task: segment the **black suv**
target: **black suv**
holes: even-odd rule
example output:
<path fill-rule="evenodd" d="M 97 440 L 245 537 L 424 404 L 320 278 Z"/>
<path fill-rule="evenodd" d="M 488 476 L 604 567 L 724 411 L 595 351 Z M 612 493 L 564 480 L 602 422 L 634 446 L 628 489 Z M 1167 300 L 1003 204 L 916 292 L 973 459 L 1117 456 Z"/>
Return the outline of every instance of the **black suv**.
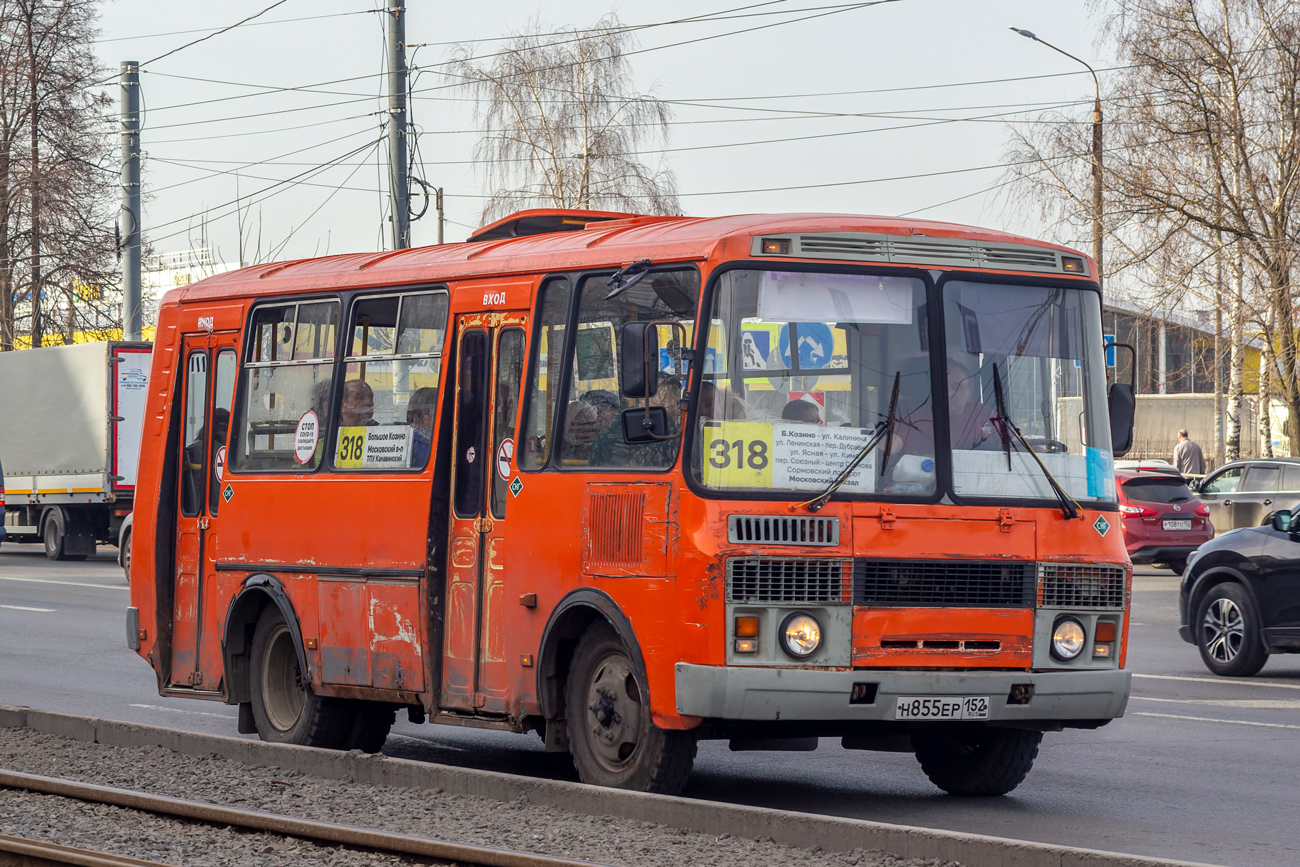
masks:
<path fill-rule="evenodd" d="M 1300 506 L 1293 500 L 1286 505 L 1297 506 L 1294 530 L 1291 511 L 1285 508 L 1273 512 L 1269 524 L 1231 531 L 1201 545 L 1188 560 L 1180 591 L 1181 638 L 1196 645 L 1207 668 L 1215 674 L 1230 676 L 1252 676 L 1262 668 L 1269 653 L 1300 653 Z"/>
<path fill-rule="evenodd" d="M 1219 532 L 1245 527 L 1257 527 L 1267 522 L 1274 511 L 1289 508 L 1300 500 L 1300 458 L 1274 458 L 1241 460 L 1228 463 L 1214 471 L 1193 487 L 1202 502 L 1209 507 L 1211 521 Z"/>

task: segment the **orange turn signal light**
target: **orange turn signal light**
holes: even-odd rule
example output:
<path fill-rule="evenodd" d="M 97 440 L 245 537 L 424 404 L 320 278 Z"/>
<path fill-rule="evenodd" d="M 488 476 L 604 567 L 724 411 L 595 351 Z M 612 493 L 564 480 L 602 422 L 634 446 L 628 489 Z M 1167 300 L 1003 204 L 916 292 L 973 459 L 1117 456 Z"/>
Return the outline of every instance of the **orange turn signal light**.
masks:
<path fill-rule="evenodd" d="M 735 618 L 735 636 L 752 638 L 759 636 L 759 618 L 756 616 L 740 616 Z"/>
<path fill-rule="evenodd" d="M 1116 623 L 1108 621 L 1098 621 L 1095 626 L 1094 635 L 1094 640 L 1098 643 L 1107 643 L 1116 641 Z"/>
<path fill-rule="evenodd" d="M 761 243 L 761 247 L 762 253 L 772 255 L 790 255 L 791 243 L 789 239 L 771 238 L 764 238 Z"/>

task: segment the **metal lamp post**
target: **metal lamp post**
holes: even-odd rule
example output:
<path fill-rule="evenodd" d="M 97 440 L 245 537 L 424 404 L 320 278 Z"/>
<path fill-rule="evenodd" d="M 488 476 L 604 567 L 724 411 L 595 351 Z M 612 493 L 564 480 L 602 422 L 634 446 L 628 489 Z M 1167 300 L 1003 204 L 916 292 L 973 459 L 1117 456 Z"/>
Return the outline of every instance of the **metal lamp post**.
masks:
<path fill-rule="evenodd" d="M 1093 213 L 1093 255 L 1098 272 L 1096 276 L 1100 286 L 1103 272 L 1103 227 L 1102 223 L 1103 205 L 1102 193 L 1103 189 L 1102 168 L 1103 151 L 1102 126 L 1103 119 L 1099 83 L 1095 70 L 1085 61 L 1036 36 L 1032 31 L 1011 27 L 1010 29 L 1020 35 L 1040 43 L 1084 66 L 1093 77 L 1096 92 L 1094 105 L 1092 139 Z"/>

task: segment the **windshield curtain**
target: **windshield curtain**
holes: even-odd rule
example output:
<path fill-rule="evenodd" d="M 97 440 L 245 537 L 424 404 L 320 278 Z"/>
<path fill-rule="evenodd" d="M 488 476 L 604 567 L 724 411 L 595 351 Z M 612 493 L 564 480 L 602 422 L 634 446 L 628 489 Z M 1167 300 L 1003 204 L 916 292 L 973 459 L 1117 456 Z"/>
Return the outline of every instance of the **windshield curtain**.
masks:
<path fill-rule="evenodd" d="M 963 498 L 1053 499 L 1044 467 L 1075 500 L 1115 500 L 1115 481 L 1106 404 L 1099 297 L 1091 290 L 950 280 L 941 285 L 946 339 L 946 380 L 954 495 Z M 997 381 L 1001 380 L 1002 406 L 998 406 Z M 1025 442 L 1013 434 L 1010 425 L 1019 430 Z"/>
<path fill-rule="evenodd" d="M 936 490 L 932 389 L 925 283 L 914 277 L 736 269 L 721 274 L 714 297 L 695 425 L 692 472 L 699 484 L 716 490 L 754 492 L 817 492 L 829 485 L 866 445 L 877 424 L 887 419 L 896 377 L 900 386 L 892 458 L 882 475 L 883 443 L 867 456 L 839 490 L 853 495 L 930 496 Z"/>

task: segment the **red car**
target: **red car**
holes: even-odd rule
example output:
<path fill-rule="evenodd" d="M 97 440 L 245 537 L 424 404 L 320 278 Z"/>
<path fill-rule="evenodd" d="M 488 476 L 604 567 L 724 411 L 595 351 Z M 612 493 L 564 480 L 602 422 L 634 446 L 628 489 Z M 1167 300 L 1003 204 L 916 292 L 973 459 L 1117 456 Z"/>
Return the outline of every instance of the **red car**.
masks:
<path fill-rule="evenodd" d="M 1118 497 L 1122 519 L 1121 524 L 1129 556 L 1135 564 L 1154 563 L 1166 565 L 1179 575 L 1183 574 L 1188 556 L 1198 546 L 1214 537 L 1215 532 L 1209 517 L 1209 508 L 1193 495 L 1182 476 L 1170 466 L 1152 465 L 1116 471 Z"/>

